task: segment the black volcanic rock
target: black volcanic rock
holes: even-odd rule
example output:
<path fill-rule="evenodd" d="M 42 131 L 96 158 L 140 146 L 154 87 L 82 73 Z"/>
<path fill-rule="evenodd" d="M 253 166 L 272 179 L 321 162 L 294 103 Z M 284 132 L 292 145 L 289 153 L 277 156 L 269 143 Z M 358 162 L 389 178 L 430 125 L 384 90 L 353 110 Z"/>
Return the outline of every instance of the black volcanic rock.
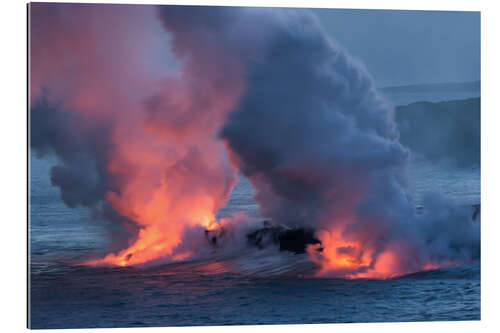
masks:
<path fill-rule="evenodd" d="M 471 207 L 473 207 L 473 212 L 472 219 L 475 220 L 477 219 L 480 214 L 481 208 L 480 204 L 475 204 Z"/>
<path fill-rule="evenodd" d="M 205 237 L 208 242 L 211 246 L 215 248 L 219 247 L 220 244 L 220 240 L 225 237 L 226 233 L 226 231 L 224 227 L 220 227 L 220 228 L 213 230 L 205 230 Z"/>
<path fill-rule="evenodd" d="M 308 245 L 321 244 L 321 243 L 314 235 L 314 230 L 306 228 L 289 228 L 279 225 L 273 225 L 268 221 L 263 221 L 264 227 L 247 234 L 247 239 L 249 244 L 261 249 L 271 244 L 279 245 L 280 251 L 288 251 L 296 253 L 296 254 L 305 253 L 306 249 Z"/>
<path fill-rule="evenodd" d="M 246 234 L 248 244 L 259 249 L 263 249 L 269 246 L 278 245 L 280 251 L 289 251 L 298 254 L 305 253 L 308 245 L 319 245 L 316 250 L 320 252 L 324 249 L 321 246 L 321 241 L 315 237 L 314 229 L 305 227 L 290 228 L 286 226 L 274 224 L 267 220 L 265 220 L 262 227 Z M 228 235 L 224 226 L 214 230 L 205 230 L 205 237 L 210 246 L 217 248 L 221 246 L 221 240 Z M 476 221 L 480 219 L 480 204 L 475 204 L 470 206 L 472 220 Z M 425 208 L 419 205 L 416 209 L 418 213 L 422 213 Z"/>

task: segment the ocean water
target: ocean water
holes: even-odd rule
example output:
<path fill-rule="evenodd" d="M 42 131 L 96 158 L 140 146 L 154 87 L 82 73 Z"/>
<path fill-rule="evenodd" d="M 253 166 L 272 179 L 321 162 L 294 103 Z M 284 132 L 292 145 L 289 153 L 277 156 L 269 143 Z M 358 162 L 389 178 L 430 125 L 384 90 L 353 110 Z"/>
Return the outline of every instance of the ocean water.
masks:
<path fill-rule="evenodd" d="M 31 327 L 36 328 L 126 327 L 149 326 L 290 324 L 357 322 L 454 320 L 480 320 L 479 271 L 478 262 L 464 266 L 424 273 L 393 280 L 363 280 L 317 279 L 294 277 L 261 277 L 220 272 L 212 273 L 205 269 L 207 264 L 189 264 L 175 265 L 146 270 L 126 269 L 104 269 L 62 266 L 51 273 L 41 273 L 32 275 Z"/>
<path fill-rule="evenodd" d="M 61 202 L 58 189 L 50 185 L 49 172 L 52 161 L 41 160 L 31 155 L 30 222 L 30 324 L 32 328 L 64 328 L 154 326 L 317 323 L 451 320 L 480 320 L 480 262 L 475 262 L 460 266 L 419 273 L 393 280 L 349 280 L 305 277 L 308 269 L 307 256 L 263 251 L 254 251 L 243 255 L 246 261 L 236 261 L 232 258 L 220 258 L 146 268 L 96 268 L 73 265 L 80 258 L 105 247 L 108 241 L 102 223 L 83 209 L 69 209 Z M 410 186 L 418 202 L 419 194 L 431 188 L 441 191 L 465 205 L 480 203 L 480 172 L 478 167 L 461 169 L 448 165 L 434 165 L 421 161 L 413 161 L 409 168 Z M 258 207 L 252 200 L 253 191 L 248 181 L 242 179 L 235 188 L 227 205 L 218 215 L 226 215 L 233 211 L 244 210 L 249 216 L 258 216 Z"/>

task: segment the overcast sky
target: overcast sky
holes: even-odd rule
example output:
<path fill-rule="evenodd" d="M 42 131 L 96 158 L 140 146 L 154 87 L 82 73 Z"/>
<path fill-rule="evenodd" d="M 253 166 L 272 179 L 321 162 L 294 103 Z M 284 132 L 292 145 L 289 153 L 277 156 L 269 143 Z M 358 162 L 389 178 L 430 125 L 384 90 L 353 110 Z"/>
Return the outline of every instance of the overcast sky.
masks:
<path fill-rule="evenodd" d="M 480 12 L 410 11 L 362 10 L 322 9 L 313 11 L 318 15 L 333 38 L 353 55 L 362 61 L 375 79 L 377 86 L 381 87 L 393 85 L 470 81 L 480 79 Z"/>

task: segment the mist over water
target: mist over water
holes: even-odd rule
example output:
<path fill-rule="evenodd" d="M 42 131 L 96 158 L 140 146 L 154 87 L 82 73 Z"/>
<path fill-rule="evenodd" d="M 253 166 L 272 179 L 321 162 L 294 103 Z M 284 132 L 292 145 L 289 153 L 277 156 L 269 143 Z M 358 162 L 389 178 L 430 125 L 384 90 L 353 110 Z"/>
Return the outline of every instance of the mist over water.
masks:
<path fill-rule="evenodd" d="M 110 243 L 107 234 L 107 230 L 103 225 L 106 221 L 99 220 L 86 209 L 71 209 L 61 200 L 58 188 L 51 185 L 49 175 L 50 167 L 56 162 L 37 158 L 33 153 L 30 157 L 31 168 L 30 183 L 30 247 L 31 271 L 39 273 L 51 268 L 55 261 L 72 262 L 77 258 L 88 256 L 89 252 L 99 253 Z M 422 204 L 421 196 L 431 187 L 452 198 L 459 204 L 466 206 L 480 203 L 480 168 L 476 166 L 468 168 L 459 168 L 452 165 L 431 163 L 422 159 L 414 159 L 409 166 L 410 190 L 414 197 L 416 204 Z M 259 214 L 259 206 L 253 199 L 254 191 L 249 181 L 240 175 L 239 180 L 232 192 L 226 206 L 220 209 L 217 214 L 219 218 L 230 216 L 235 213 L 243 211 L 248 216 L 256 219 L 256 223 L 264 218 Z M 69 236 L 73 242 L 68 243 Z"/>
<path fill-rule="evenodd" d="M 420 216 L 406 186 L 406 169 L 411 152 L 399 139 L 393 105 L 379 94 L 371 77 L 364 67 L 329 37 L 317 17 L 307 10 L 189 6 L 139 7 L 137 21 L 125 27 L 114 23 L 110 30 L 100 25 L 105 21 L 122 23 L 135 14 L 133 6 L 104 6 L 99 12 L 91 5 L 35 5 L 31 8 L 32 58 L 31 113 L 31 147 L 40 156 L 55 156 L 58 163 L 51 168 L 51 182 L 60 188 L 63 201 L 71 208 L 86 207 L 99 219 L 106 220 L 111 244 L 106 255 L 86 261 L 87 265 L 139 265 L 180 261 L 201 255 L 208 250 L 198 235 L 226 224 L 236 237 L 232 244 L 236 246 L 249 221 L 241 214 L 218 221 L 215 214 L 226 204 L 239 172 L 251 181 L 261 215 L 288 227 L 310 227 L 321 243 L 322 252 L 308 249 L 312 260 L 322 267 L 321 273 L 339 277 L 393 277 L 449 263 L 462 263 L 479 257 L 479 224 L 471 222 L 468 211 L 436 193 L 425 196 L 430 203 Z M 147 28 L 151 20 L 164 29 L 163 34 L 170 37 L 171 52 L 181 65 L 176 74 L 159 79 L 142 62 L 147 56 L 146 50 L 133 47 L 144 39 L 160 44 L 166 41 Z M 109 40 L 117 40 L 118 49 L 132 51 L 121 57 L 110 46 Z M 72 17 L 83 26 L 81 30 L 68 23 L 67 17 Z M 439 222 L 439 240 L 430 220 Z M 167 69 L 172 65 L 165 61 L 157 65 Z M 67 59 L 62 67 L 56 59 Z M 140 89 L 132 89 L 131 82 L 136 83 Z"/>
<path fill-rule="evenodd" d="M 437 104 L 423 103 L 423 108 L 393 108 L 397 100 L 380 94 L 366 69 L 326 35 L 319 21 L 309 11 L 247 8 L 167 7 L 142 7 L 135 22 L 125 29 L 119 24 L 134 16 L 133 7 L 104 6 L 101 12 L 91 6 L 79 5 L 79 11 L 70 6 L 36 7 L 37 19 L 33 20 L 33 73 L 31 122 L 30 255 L 32 326 L 55 328 L 69 310 L 73 316 L 65 322 L 70 327 L 95 326 L 123 326 L 412 320 L 477 319 L 479 315 L 480 216 L 474 219 L 472 204 L 480 204 L 479 160 L 460 164 L 445 146 L 443 152 L 418 149 L 412 127 L 398 120 L 400 110 L 412 110 L 412 115 L 432 113 Z M 322 246 L 309 246 L 304 254 L 281 252 L 274 245 L 260 250 L 247 245 L 246 232 L 260 228 L 263 218 L 288 228 L 311 228 Z M 154 57 L 160 70 L 152 74 L 146 49 L 138 48 L 115 61 L 120 50 L 125 51 L 144 40 L 158 52 L 167 39 L 177 72 L 160 77 L 173 64 Z M 227 232 L 225 240 L 215 246 L 207 241 L 205 231 Z M 104 35 L 90 17 L 116 23 Z M 290 296 L 314 305 L 307 314 L 290 302 Z M 80 66 L 64 67 L 53 59 L 66 58 Z M 319 278 L 318 288 L 307 287 L 312 277 Z M 103 50 L 88 53 L 90 61 L 81 57 L 81 50 Z M 235 306 L 252 310 L 236 316 Z M 423 116 L 420 121 L 432 123 L 438 118 Z M 64 286 L 64 293 L 50 292 L 55 286 Z M 73 16 L 83 31 L 66 20 Z M 432 303 L 436 310 L 426 311 L 424 303 Z M 59 29 L 43 24 L 48 17 Z M 117 40 L 117 50 L 110 46 L 109 40 Z M 82 297 L 82 290 L 93 290 L 88 296 Z M 363 278 L 359 283 L 345 280 Z"/>
<path fill-rule="evenodd" d="M 102 221 L 96 220 L 88 210 L 68 208 L 61 199 L 59 189 L 51 185 L 49 175 L 51 166 L 57 162 L 38 158 L 32 153 L 30 169 L 30 218 L 31 324 L 33 328 L 89 327 L 251 324 L 307 323 L 442 320 L 478 320 L 480 316 L 480 270 L 478 262 L 388 281 L 353 281 L 322 279 L 312 281 L 302 277 L 281 277 L 273 273 L 282 269 L 293 270 L 296 262 L 302 268 L 307 259 L 281 257 L 274 258 L 272 253 L 259 254 L 270 259 L 270 264 L 250 257 L 242 269 L 253 274 L 264 274 L 259 277 L 236 275 L 215 269 L 212 262 L 207 263 L 213 273 L 208 274 L 202 263 L 157 268 L 149 271 L 95 269 L 75 267 L 70 264 L 91 253 L 100 253 L 110 243 Z M 430 187 L 454 199 L 459 204 L 468 205 L 480 203 L 480 167 L 461 168 L 449 163 L 432 163 L 424 159 L 411 158 L 408 169 L 409 187 L 416 204 L 421 204 L 421 197 Z M 226 204 L 218 213 L 219 217 L 230 216 L 233 212 L 244 211 L 248 216 L 259 218 L 259 206 L 253 199 L 254 192 L 249 182 L 241 175 Z M 120 279 L 122 287 L 116 288 L 115 279 Z M 302 302 L 315 305 L 303 309 Z"/>

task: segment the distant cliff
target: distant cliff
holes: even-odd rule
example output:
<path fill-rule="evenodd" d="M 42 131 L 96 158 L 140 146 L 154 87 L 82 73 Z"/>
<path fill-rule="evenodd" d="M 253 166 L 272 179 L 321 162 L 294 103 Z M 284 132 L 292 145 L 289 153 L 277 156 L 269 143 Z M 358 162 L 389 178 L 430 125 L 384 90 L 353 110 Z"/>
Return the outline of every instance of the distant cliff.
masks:
<path fill-rule="evenodd" d="M 436 103 L 428 102 L 418 102 L 396 108 L 395 117 L 400 129 L 400 138 L 401 142 L 415 152 L 423 155 L 431 161 L 438 161 L 444 159 L 452 159 L 462 166 L 467 166 L 480 163 L 480 98 L 473 98 L 469 99 L 449 101 Z"/>
<path fill-rule="evenodd" d="M 481 81 L 472 81 L 470 82 L 440 83 L 428 84 L 419 84 L 379 88 L 378 91 L 395 105 L 405 105 L 416 102 L 422 101 L 435 102 L 460 100 L 480 97 L 480 93 Z"/>
<path fill-rule="evenodd" d="M 399 93 L 403 92 L 407 93 L 410 92 L 414 93 L 435 92 L 445 92 L 449 91 L 453 92 L 470 91 L 476 91 L 478 94 L 480 91 L 481 81 L 471 81 L 469 82 L 443 83 L 425 84 L 418 84 L 399 86 L 391 86 L 387 87 L 379 88 L 380 91 L 384 93 Z"/>

